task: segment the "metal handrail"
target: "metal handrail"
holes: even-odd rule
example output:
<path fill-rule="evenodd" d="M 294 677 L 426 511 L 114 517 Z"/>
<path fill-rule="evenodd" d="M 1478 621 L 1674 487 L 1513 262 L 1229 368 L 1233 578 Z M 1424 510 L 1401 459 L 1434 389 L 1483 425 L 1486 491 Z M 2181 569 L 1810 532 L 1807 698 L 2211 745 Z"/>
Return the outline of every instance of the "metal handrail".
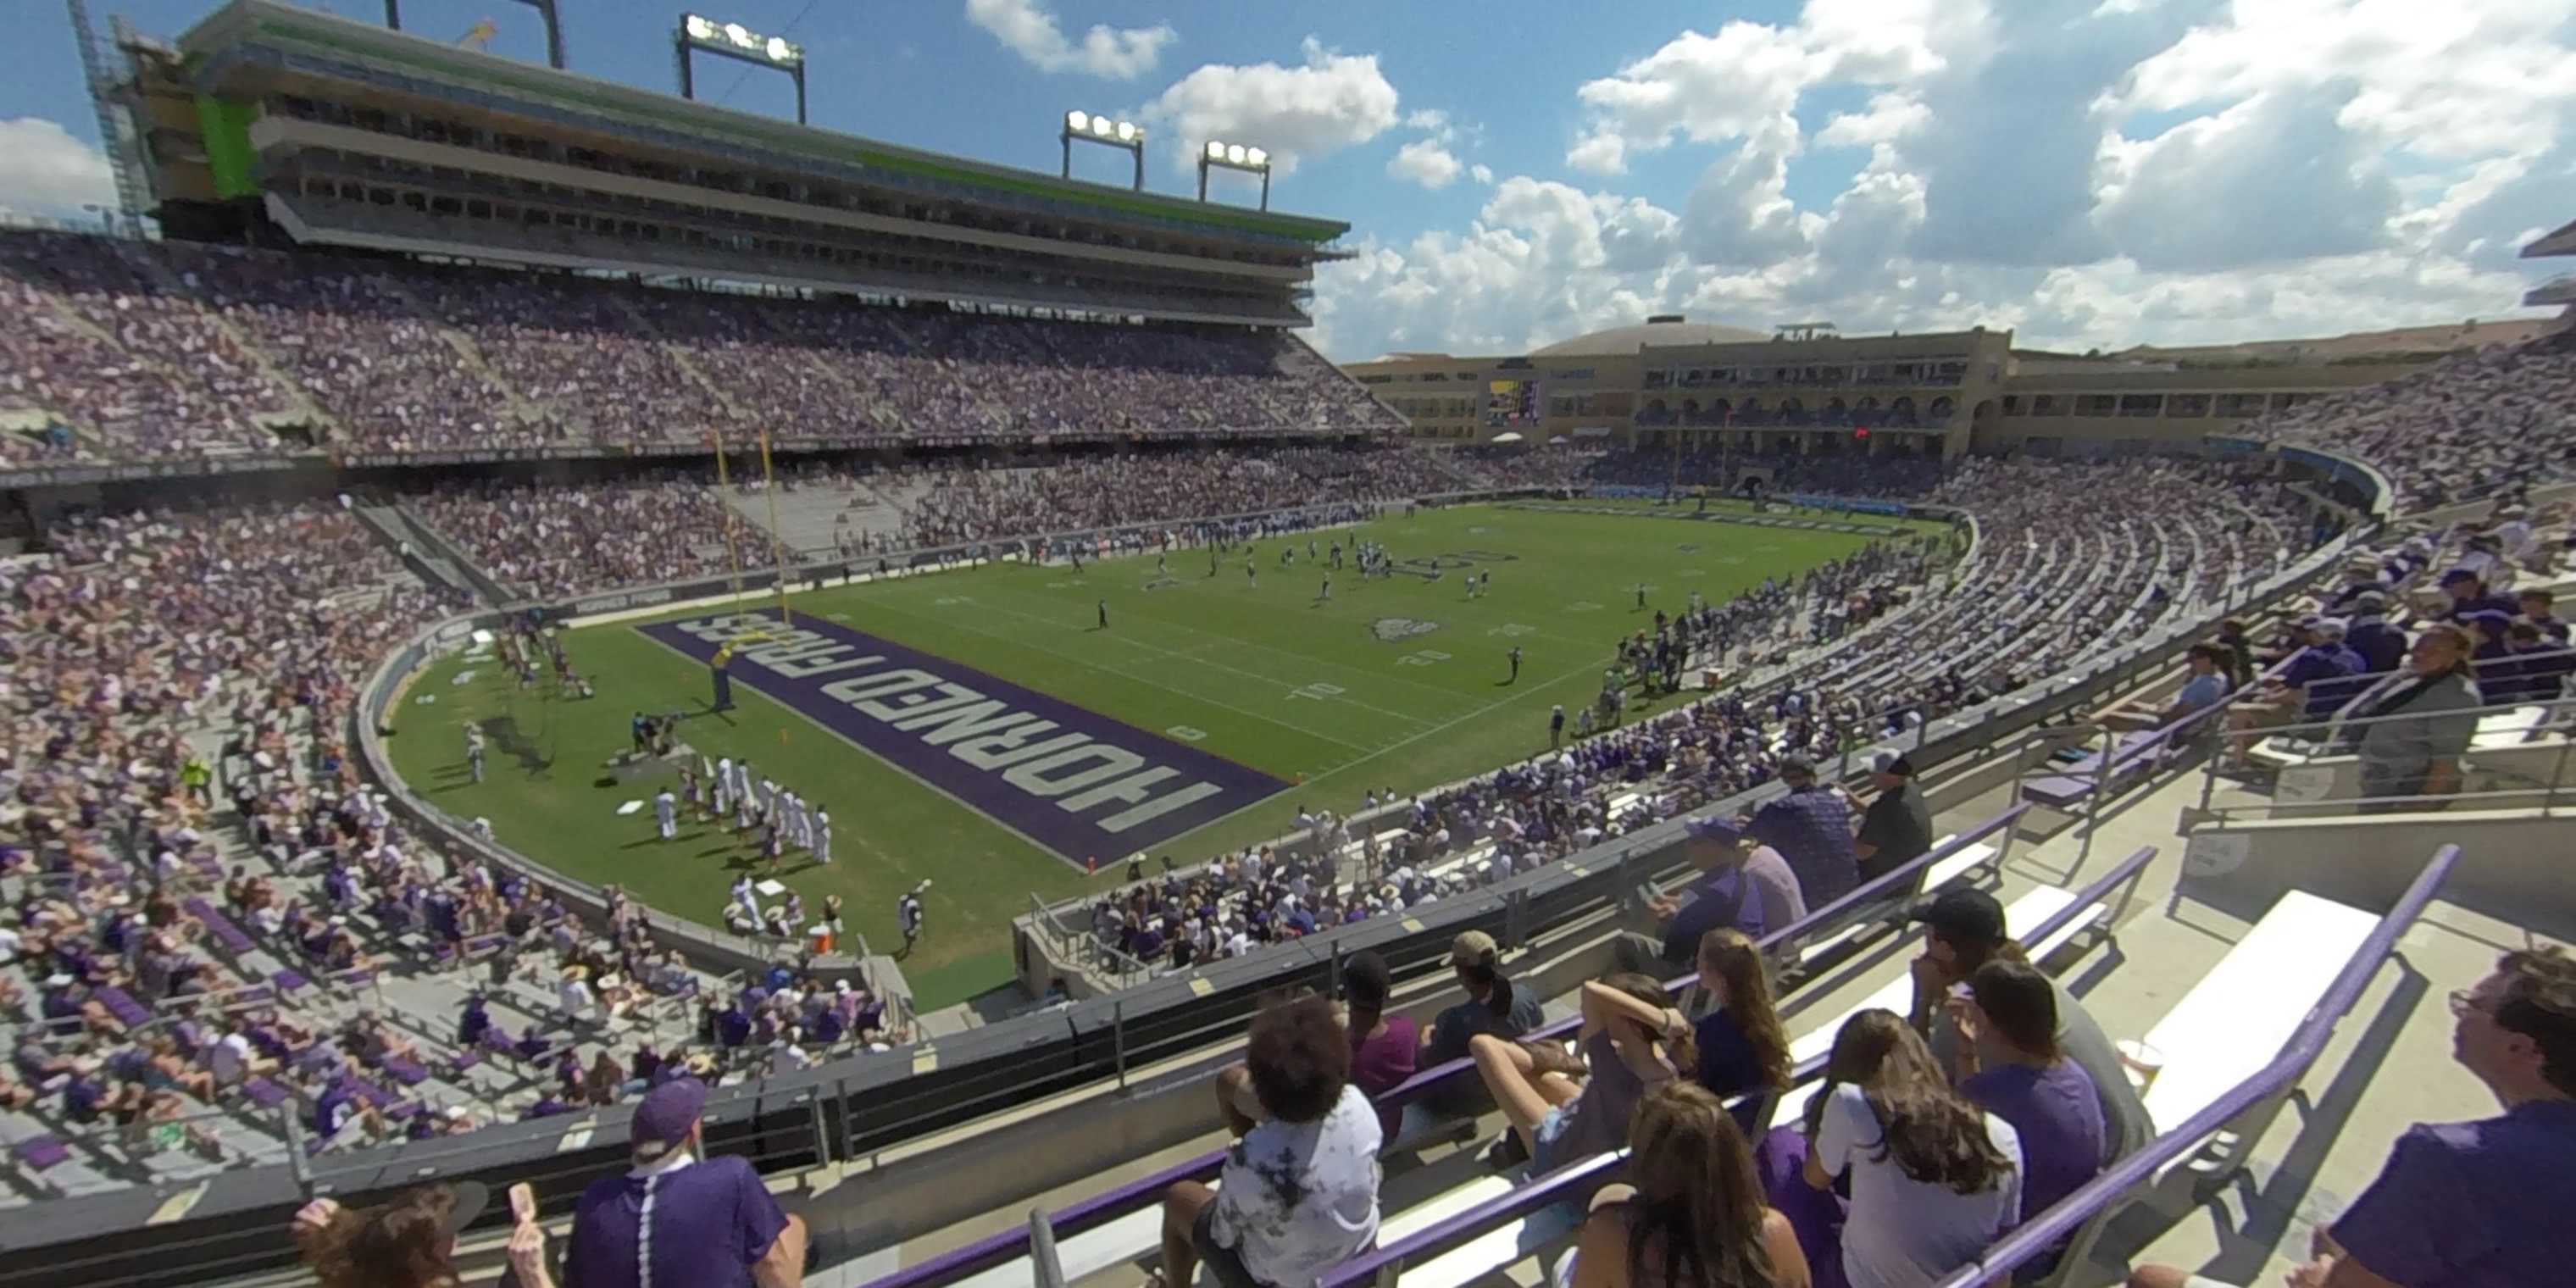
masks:
<path fill-rule="evenodd" d="M 2340 1020 L 2353 1009 L 2375 974 L 2447 879 L 2461 853 L 2457 844 L 2439 848 L 2415 881 L 2383 917 L 2323 995 L 2285 1050 L 2260 1072 L 2218 1097 L 2212 1104 L 2117 1163 L 2044 1212 L 2028 1220 L 1990 1247 L 1982 1257 L 1941 1281 L 1935 1288 L 1976 1288 L 2044 1256 L 2094 1216 L 2159 1175 L 2166 1166 L 2193 1153 L 2236 1118 L 2295 1085 L 2319 1057 Z"/>
<path fill-rule="evenodd" d="M 1767 935 L 1760 943 L 1767 952 L 1839 926 L 1847 913 L 1884 904 L 1890 896 L 1936 864 L 1988 836 L 2008 832 L 2030 808 L 2019 804 L 1817 910 L 1801 921 Z M 1204 1180 L 1218 1173 L 1226 1153 L 1221 1149 L 1184 1161 L 1138 1182 L 1114 1187 L 1052 1214 L 1048 1220 L 1056 1239 L 1064 1239 L 1119 1218 L 1181 1180 Z M 1018 1255 L 1028 1247 L 1028 1229 L 1006 1230 L 869 1283 L 865 1288 L 926 1288 L 986 1269 Z M 1425 1069 L 1375 1099 L 1381 1107 L 1407 1105 L 1462 1078 L 1473 1076 L 1473 1059 L 1460 1059 Z M 1525 1036 L 1532 1040 L 1565 1036 L 1581 1026 L 1579 1016 L 1542 1027 Z"/>
<path fill-rule="evenodd" d="M 1356 1288 L 1373 1280 L 1385 1284 L 1408 1263 L 1428 1253 L 1443 1252 L 1497 1222 L 1523 1217 L 1557 1203 L 1586 1194 L 1627 1159 L 1626 1149 L 1600 1154 L 1516 1188 L 1508 1196 L 1433 1223 L 1400 1240 L 1379 1247 L 1340 1266 L 1325 1276 L 1318 1288 Z M 2027 934 L 2029 942 L 2044 939 L 2108 895 L 2111 889 L 2124 881 L 2134 885 L 2156 853 L 2155 847 L 2144 847 Z M 1793 1069 L 1787 1091 L 1820 1077 L 1830 1056 L 1819 1055 Z M 1730 1106 L 1756 1097 L 1744 1096 L 1729 1102 Z"/>

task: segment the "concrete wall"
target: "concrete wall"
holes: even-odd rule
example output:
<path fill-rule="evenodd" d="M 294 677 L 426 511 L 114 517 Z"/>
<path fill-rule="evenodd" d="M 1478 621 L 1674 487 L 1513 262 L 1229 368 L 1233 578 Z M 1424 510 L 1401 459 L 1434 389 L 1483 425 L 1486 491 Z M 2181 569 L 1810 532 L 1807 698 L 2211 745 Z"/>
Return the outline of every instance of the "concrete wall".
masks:
<path fill-rule="evenodd" d="M 2190 833 L 2177 892 L 2254 921 L 2285 891 L 2295 888 L 2373 911 L 2390 906 L 2421 871 L 2427 858 L 2442 845 L 2458 844 L 2463 857 L 2438 897 L 2565 940 L 2576 930 L 2576 866 L 2566 859 L 2576 836 L 2576 808 L 2463 811 L 2203 824 Z"/>
<path fill-rule="evenodd" d="M 802 1205 L 826 1264 L 989 1214 L 1018 1210 L 1054 1189 L 1098 1176 L 1105 1161 L 1144 1158 L 1221 1130 L 1208 1077 L 1240 1052 L 1230 1049 L 1134 1072 L 1123 1086 L 1092 1086 L 1030 1106 L 1009 1120 L 982 1119 L 966 1127 L 875 1155 Z M 1587 923 L 1587 931 L 1505 964 L 1517 986 L 1532 987 L 1543 997 L 1559 997 L 1609 970 L 1613 926 L 1605 920 Z M 1398 991 L 1395 1008 L 1427 1027 L 1438 1010 L 1464 999 L 1452 978 L 1443 975 Z"/>

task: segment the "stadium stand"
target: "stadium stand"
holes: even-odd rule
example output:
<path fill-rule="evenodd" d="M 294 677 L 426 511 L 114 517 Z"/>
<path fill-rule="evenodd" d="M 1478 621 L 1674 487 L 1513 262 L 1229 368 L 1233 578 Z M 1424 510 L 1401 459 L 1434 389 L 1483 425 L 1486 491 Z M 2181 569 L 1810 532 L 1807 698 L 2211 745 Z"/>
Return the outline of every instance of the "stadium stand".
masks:
<path fill-rule="evenodd" d="M 313 1178 L 525 1171 L 536 1154 L 589 1160 L 589 1131 L 646 1086 L 692 1076 L 727 1089 L 732 1139 L 781 1171 L 840 1165 L 977 1121 L 1027 1089 L 942 1080 L 973 1047 L 924 1048 L 899 1005 L 786 968 L 754 979 L 694 959 L 616 892 L 556 888 L 411 815 L 360 771 L 370 668 L 471 607 L 364 517 L 375 505 L 414 515 L 515 603 L 647 587 L 791 560 L 1001 541 L 1100 552 L 1153 526 L 1287 525 L 1440 494 L 1514 494 L 1519 505 L 1763 480 L 1771 496 L 1900 502 L 1960 516 L 1966 557 L 1936 587 L 1931 552 L 1893 545 L 1679 621 L 1663 675 L 1712 665 L 1758 682 L 1494 773 L 1060 911 L 1127 993 L 989 1037 L 1050 1094 L 1173 1060 L 1130 1092 L 1192 1085 L 1269 984 L 1336 976 L 1346 944 L 1387 943 L 1412 1006 L 1449 999 L 1448 932 L 1490 933 L 1559 1000 L 1616 960 L 1604 931 L 1637 920 L 1636 889 L 1689 848 L 1677 819 L 1765 810 L 1793 760 L 1840 780 L 1874 748 L 1942 752 L 1952 837 L 1764 939 L 1783 974 L 1797 1078 L 1741 1106 L 1782 1157 L 1836 1035 L 1867 1010 L 1920 1008 L 1894 957 L 1907 907 L 1948 890 L 1994 888 L 2004 930 L 2052 975 L 2111 989 L 2156 1137 L 1959 1269 L 1952 1282 L 2089 1257 L 2117 1214 L 2279 1155 L 2266 1132 L 2406 933 L 2452 892 L 2499 887 L 2429 823 L 2403 833 L 2415 867 L 2339 877 L 2282 858 L 2301 824 L 2392 801 L 2401 818 L 2450 782 L 2482 807 L 2553 801 L 2567 783 L 2563 631 L 2543 606 L 2502 612 L 2485 595 L 2563 584 L 2566 511 L 2537 491 L 2568 474 L 2569 335 L 2452 359 L 2402 381 L 2251 422 L 2248 438 L 2344 454 L 2339 465 L 2238 444 L 2189 460 L 2055 461 L 1653 452 L 1587 444 L 1436 454 L 1362 445 L 1397 422 L 1296 338 L 1235 328 L 1070 322 L 260 250 L 0 233 L 2 408 L 39 427 L 0 438 L 0 465 L 223 463 L 438 452 L 693 455 L 777 425 L 781 486 L 825 501 L 803 538 L 691 469 L 604 467 L 455 478 L 369 476 L 349 498 L 97 493 L 27 513 L 27 550 L 6 569 L 12 743 L 0 872 L 10 904 L 0 1001 L 26 1017 L 0 1097 L 11 1200 L 82 1213 L 239 1174 Z M 1521 1184 L 1455 1141 L 1492 1132 L 1454 1059 L 1388 1093 L 1405 1172 L 1370 1250 L 1326 1281 L 1464 1285 L 1557 1259 L 1574 1224 L 1553 1208 L 1613 1174 L 1614 1152 Z M 911 1236 L 968 1221 L 875 1217 L 827 1241 L 838 1282 L 884 1277 L 890 1288 L 1124 1274 L 1150 1259 L 1165 1188 L 1223 1166 L 1196 1123 L 1186 1159 L 1141 1166 L 1150 1149 L 1075 1158 L 1088 1197 L 1037 1222 L 916 1258 Z M 2390 684 L 2348 631 L 2369 617 L 2418 647 L 2446 620 L 2469 629 L 2481 705 L 2461 745 L 2386 797 Z M 2164 663 L 2222 613 L 2266 608 L 2346 548 L 2367 556 L 2212 690 L 2174 690 Z M 2269 802 L 2206 772 L 2242 747 L 2245 771 L 2279 783 Z M 2122 736 L 2097 706 L 2138 696 L 2157 714 Z M 2186 904 L 2224 943 L 2177 948 Z M 2191 809 L 2188 862 L 2171 828 L 2136 820 Z M 2370 526 L 2389 507 L 2437 510 L 2402 530 Z M 2132 856 L 2094 872 L 2097 836 Z"/>
<path fill-rule="evenodd" d="M 540 277 L 37 232 L 0 234 L 0 270 L 14 303 L 12 401 L 58 418 L 92 456 L 146 459 L 192 451 L 287 452 L 306 449 L 278 432 L 322 408 L 332 451 L 405 452 L 564 445 L 699 449 L 711 433 L 746 436 L 761 422 L 783 439 L 846 444 L 1120 437 L 1386 433 L 1397 422 L 1301 341 L 1276 333 L 1058 322 L 816 301 L 660 291 L 571 276 Z M 603 414 L 603 408 L 651 407 L 650 414 Z"/>

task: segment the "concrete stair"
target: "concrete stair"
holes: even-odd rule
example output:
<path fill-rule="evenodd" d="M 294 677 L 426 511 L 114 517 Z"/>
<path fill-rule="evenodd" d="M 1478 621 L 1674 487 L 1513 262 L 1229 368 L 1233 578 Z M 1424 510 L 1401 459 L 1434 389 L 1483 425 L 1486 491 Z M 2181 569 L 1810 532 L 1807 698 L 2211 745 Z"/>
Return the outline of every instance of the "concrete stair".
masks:
<path fill-rule="evenodd" d="M 516 418 L 526 425 L 555 424 L 573 427 L 586 436 L 589 431 L 588 417 L 572 415 L 570 410 L 534 400 L 509 381 L 489 360 L 472 338 L 447 323 L 439 313 L 392 275 L 384 275 L 375 280 L 385 290 L 403 300 L 419 318 L 433 327 L 440 338 L 458 353 L 468 366 L 492 387 L 501 392 Z"/>
<path fill-rule="evenodd" d="M 308 390 L 281 367 L 264 344 L 209 302 L 204 302 L 191 285 L 161 256 L 147 253 L 139 254 L 120 244 L 119 254 L 133 270 L 158 282 L 173 296 L 201 300 L 200 312 L 214 328 L 228 337 L 239 351 L 253 363 L 272 385 L 293 400 L 292 416 L 325 432 L 316 438 L 336 442 L 350 441 L 346 425 L 319 403 Z"/>
<path fill-rule="evenodd" d="M 772 532 L 771 517 L 774 500 L 776 519 L 775 536 L 792 554 L 815 559 L 831 557 L 838 552 L 836 518 L 847 512 L 851 517 L 851 531 L 890 532 L 902 527 L 902 513 L 883 503 L 871 488 L 849 491 L 827 484 L 769 493 L 720 488 L 719 497 L 745 519 L 750 532 L 765 541 Z M 878 504 L 852 504 L 871 499 Z"/>

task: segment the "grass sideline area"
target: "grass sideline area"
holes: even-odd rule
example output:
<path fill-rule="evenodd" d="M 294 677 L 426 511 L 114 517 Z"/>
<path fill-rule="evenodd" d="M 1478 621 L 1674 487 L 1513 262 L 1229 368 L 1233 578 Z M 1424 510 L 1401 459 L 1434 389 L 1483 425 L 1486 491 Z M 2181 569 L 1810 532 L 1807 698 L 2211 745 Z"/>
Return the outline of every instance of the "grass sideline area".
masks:
<path fill-rule="evenodd" d="M 1152 554 L 1069 567 L 1008 564 L 829 589 L 795 597 L 795 615 L 838 622 L 1190 744 L 1297 785 L 1153 848 L 1186 864 L 1287 831 L 1299 807 L 1351 812 L 1370 788 L 1412 793 L 1525 757 L 1546 747 L 1549 708 L 1591 701 L 1618 637 L 1651 626 L 1654 610 L 1683 611 L 1694 589 L 1713 602 L 1859 550 L 1882 536 L 1677 519 L 1640 504 L 1633 516 L 1477 505 L 1382 519 L 1357 529 L 1397 559 L 1455 556 L 1439 580 L 1335 574 L 1329 603 L 1300 536 L 1295 567 L 1280 567 L 1281 539 L 1257 542 L 1251 578 L 1240 547 L 1211 566 L 1205 549 L 1174 550 L 1161 574 Z M 424 670 L 392 717 L 392 760 L 414 789 L 461 818 L 488 817 L 498 840 L 586 881 L 619 883 L 648 904 L 703 922 L 717 922 L 732 879 L 760 863 L 747 839 L 685 819 L 675 841 L 658 840 L 652 810 L 617 813 L 672 778 L 608 783 L 605 764 L 626 746 L 634 712 L 689 711 L 680 736 L 704 756 L 733 755 L 833 813 L 833 864 L 821 867 L 794 853 L 783 876 L 817 916 L 826 893 L 844 897 L 849 925 L 881 952 L 899 946 L 894 900 L 921 878 L 935 878 L 925 936 L 905 968 L 924 1010 L 964 1000 L 1011 981 L 1010 923 L 1037 896 L 1050 902 L 1117 882 L 1127 854 L 1101 854 L 1097 876 L 736 679 L 734 710 L 709 713 L 707 667 L 639 631 L 640 621 L 571 629 L 565 647 L 598 696 L 559 700 L 551 674 L 524 689 L 495 662 L 453 656 Z M 469 781 L 462 723 L 481 720 L 488 739 L 486 780 Z M 1466 598 L 1464 571 L 1493 572 L 1487 596 Z M 1937 529 L 1861 515 L 1853 521 L 1912 533 Z M 1508 680 L 1511 647 L 1524 652 L 1519 680 Z M 1644 707 L 1646 714 L 1691 699 L 1688 691 Z M 1096 629 L 1098 600 L 1108 601 L 1112 628 Z M 1313 533 L 1319 551 L 1352 532 Z"/>

